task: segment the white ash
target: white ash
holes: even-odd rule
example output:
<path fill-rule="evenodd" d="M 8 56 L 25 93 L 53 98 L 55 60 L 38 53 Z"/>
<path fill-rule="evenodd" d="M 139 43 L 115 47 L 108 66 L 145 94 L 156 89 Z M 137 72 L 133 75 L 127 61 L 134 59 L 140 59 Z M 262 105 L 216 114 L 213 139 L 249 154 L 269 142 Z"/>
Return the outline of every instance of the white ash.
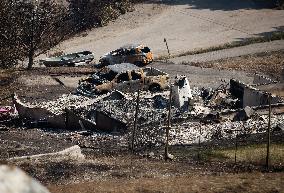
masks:
<path fill-rule="evenodd" d="M 173 126 L 170 131 L 170 138 L 171 136 L 170 144 L 174 145 L 177 144 L 181 145 L 182 144 L 187 144 L 198 143 L 200 136 L 200 142 L 206 142 L 211 140 L 215 137 L 226 138 L 235 138 L 237 132 L 233 131 L 234 130 L 241 130 L 237 133 L 242 134 L 250 134 L 263 133 L 267 131 L 268 123 L 267 125 L 268 115 L 264 115 L 243 122 L 237 121 L 239 122 L 234 122 L 228 121 L 216 124 L 203 125 L 200 123 L 189 122 Z M 271 128 L 275 127 L 280 123 L 284 121 L 284 114 L 280 115 L 273 115 L 271 119 Z"/>
<path fill-rule="evenodd" d="M 30 105 L 32 105 L 46 109 L 47 109 L 53 113 L 56 114 L 60 114 L 64 112 L 64 109 L 69 107 L 80 108 L 88 106 L 94 103 L 97 99 L 88 98 L 88 97 L 81 96 L 70 94 L 65 94 L 55 100 L 46 102 L 35 102 Z"/>

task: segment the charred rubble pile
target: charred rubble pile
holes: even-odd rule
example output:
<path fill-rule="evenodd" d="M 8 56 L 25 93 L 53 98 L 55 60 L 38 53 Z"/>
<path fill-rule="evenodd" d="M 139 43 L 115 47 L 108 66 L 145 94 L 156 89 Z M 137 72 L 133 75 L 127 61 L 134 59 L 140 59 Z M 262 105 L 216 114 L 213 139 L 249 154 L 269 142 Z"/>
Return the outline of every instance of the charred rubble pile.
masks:
<path fill-rule="evenodd" d="M 169 109 L 171 109 L 170 145 L 183 145 L 201 142 L 207 142 L 216 139 L 228 138 L 233 138 L 238 134 L 248 134 L 263 133 L 266 131 L 268 119 L 268 102 L 269 96 L 267 92 L 245 84 L 235 80 L 231 80 L 229 85 L 222 85 L 216 89 L 204 88 L 200 89 L 196 88 L 190 89 L 188 78 L 180 76 L 175 79 L 170 91 L 156 92 L 140 91 L 137 121 L 137 129 L 135 132 L 135 148 L 141 150 L 150 147 L 154 147 L 163 145 L 165 141 L 165 129 L 167 125 Z M 78 138 L 81 146 L 89 147 L 117 149 L 130 147 L 132 140 L 137 101 L 137 92 L 125 93 L 116 90 L 105 94 L 96 96 L 92 98 L 70 94 L 64 95 L 60 98 L 56 100 L 43 103 L 23 104 L 16 98 L 15 103 L 20 117 L 24 117 L 33 120 L 45 120 L 50 127 L 72 130 Z M 272 115 L 272 128 L 283 130 L 284 119 L 282 98 L 272 94 L 271 99 L 272 106 L 281 109 Z M 81 131 L 89 131 L 87 136 Z M 169 100 L 171 95 L 172 100 Z"/>

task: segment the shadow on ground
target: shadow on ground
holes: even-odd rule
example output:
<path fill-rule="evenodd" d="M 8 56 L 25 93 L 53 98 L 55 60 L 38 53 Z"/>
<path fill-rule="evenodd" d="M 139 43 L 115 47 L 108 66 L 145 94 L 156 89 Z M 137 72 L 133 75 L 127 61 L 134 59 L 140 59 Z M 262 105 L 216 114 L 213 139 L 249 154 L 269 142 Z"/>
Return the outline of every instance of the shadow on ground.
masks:
<path fill-rule="evenodd" d="M 186 5 L 190 6 L 191 9 L 203 9 L 218 10 L 229 11 L 243 9 L 259 9 L 274 8 L 277 3 L 277 0 L 268 1 L 264 0 L 214 0 L 216 1 L 208 0 L 153 0 L 149 2 L 151 3 L 155 3 L 171 5 Z"/>
<path fill-rule="evenodd" d="M 237 38 L 235 42 L 236 43 L 241 43 L 239 42 L 247 43 L 245 42 L 254 43 L 270 41 L 279 40 L 283 40 L 284 38 L 284 26 L 279 26 L 277 27 L 273 27 L 271 31 L 259 33 L 257 34 L 251 34 L 255 36 L 256 37 L 250 38 L 252 37 L 246 38 Z"/>

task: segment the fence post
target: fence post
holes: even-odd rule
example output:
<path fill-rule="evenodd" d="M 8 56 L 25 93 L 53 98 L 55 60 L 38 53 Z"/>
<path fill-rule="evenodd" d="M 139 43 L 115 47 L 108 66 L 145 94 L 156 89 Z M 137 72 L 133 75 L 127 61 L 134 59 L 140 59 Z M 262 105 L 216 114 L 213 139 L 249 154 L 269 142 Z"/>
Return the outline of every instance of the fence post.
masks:
<path fill-rule="evenodd" d="M 237 161 L 237 157 L 238 143 L 238 131 L 240 130 L 234 130 L 236 131 L 235 144 L 235 156 L 234 154 L 235 163 L 235 165 Z"/>
<path fill-rule="evenodd" d="M 132 135 L 132 142 L 131 146 L 132 154 L 134 153 L 134 145 L 135 137 L 137 126 L 137 121 L 139 108 L 140 96 L 140 91 L 138 88 L 136 103 L 135 114 L 134 123 Z"/>
<path fill-rule="evenodd" d="M 166 138 L 165 153 L 164 157 L 165 155 L 164 159 L 165 158 L 166 161 L 169 157 L 167 156 L 169 155 L 168 151 L 169 135 L 169 131 L 171 124 L 171 114 L 172 98 L 172 86 L 170 83 L 170 91 L 169 100 L 168 115 L 168 120 L 166 130 Z"/>
<path fill-rule="evenodd" d="M 201 144 L 201 128 L 200 126 L 199 133 L 198 146 L 198 156 L 197 154 L 198 158 L 198 161 L 200 161 L 200 152 L 201 146 L 200 148 Z"/>
<path fill-rule="evenodd" d="M 169 57 L 170 59 L 170 53 L 169 49 L 166 38 L 164 38 L 164 43 L 165 41 L 166 45 Z"/>
<path fill-rule="evenodd" d="M 269 169 L 270 153 L 270 135 L 271 119 L 271 94 L 269 94 L 269 99 L 268 97 L 269 103 L 269 117 L 268 121 L 267 136 L 267 146 L 266 161 L 266 168 Z"/>

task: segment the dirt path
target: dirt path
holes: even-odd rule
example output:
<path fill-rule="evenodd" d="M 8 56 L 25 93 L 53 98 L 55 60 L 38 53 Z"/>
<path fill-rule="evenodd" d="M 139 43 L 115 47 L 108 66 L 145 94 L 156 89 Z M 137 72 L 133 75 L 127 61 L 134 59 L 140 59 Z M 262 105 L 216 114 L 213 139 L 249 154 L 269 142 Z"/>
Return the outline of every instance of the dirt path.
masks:
<path fill-rule="evenodd" d="M 267 32 L 278 30 L 283 30 L 283 24 L 284 14 L 283 10 L 275 10 L 267 8 L 267 6 L 259 5 L 260 1 L 255 2 L 251 0 L 241 1 L 235 0 L 231 1 L 219 0 L 214 2 L 207 0 L 194 1 L 190 0 L 184 0 L 182 1 L 159 1 L 159 3 L 147 3 L 137 5 L 135 11 L 123 15 L 117 20 L 104 27 L 91 30 L 81 36 L 62 42 L 58 48 L 66 52 L 73 52 L 83 50 L 90 50 L 94 52 L 97 59 L 105 53 L 121 46 L 125 44 L 139 42 L 149 45 L 153 50 L 156 56 L 166 55 L 166 51 L 163 39 L 167 38 L 169 46 L 173 54 L 175 54 L 200 48 L 205 48 L 243 39 L 254 36 L 263 35 Z"/>

